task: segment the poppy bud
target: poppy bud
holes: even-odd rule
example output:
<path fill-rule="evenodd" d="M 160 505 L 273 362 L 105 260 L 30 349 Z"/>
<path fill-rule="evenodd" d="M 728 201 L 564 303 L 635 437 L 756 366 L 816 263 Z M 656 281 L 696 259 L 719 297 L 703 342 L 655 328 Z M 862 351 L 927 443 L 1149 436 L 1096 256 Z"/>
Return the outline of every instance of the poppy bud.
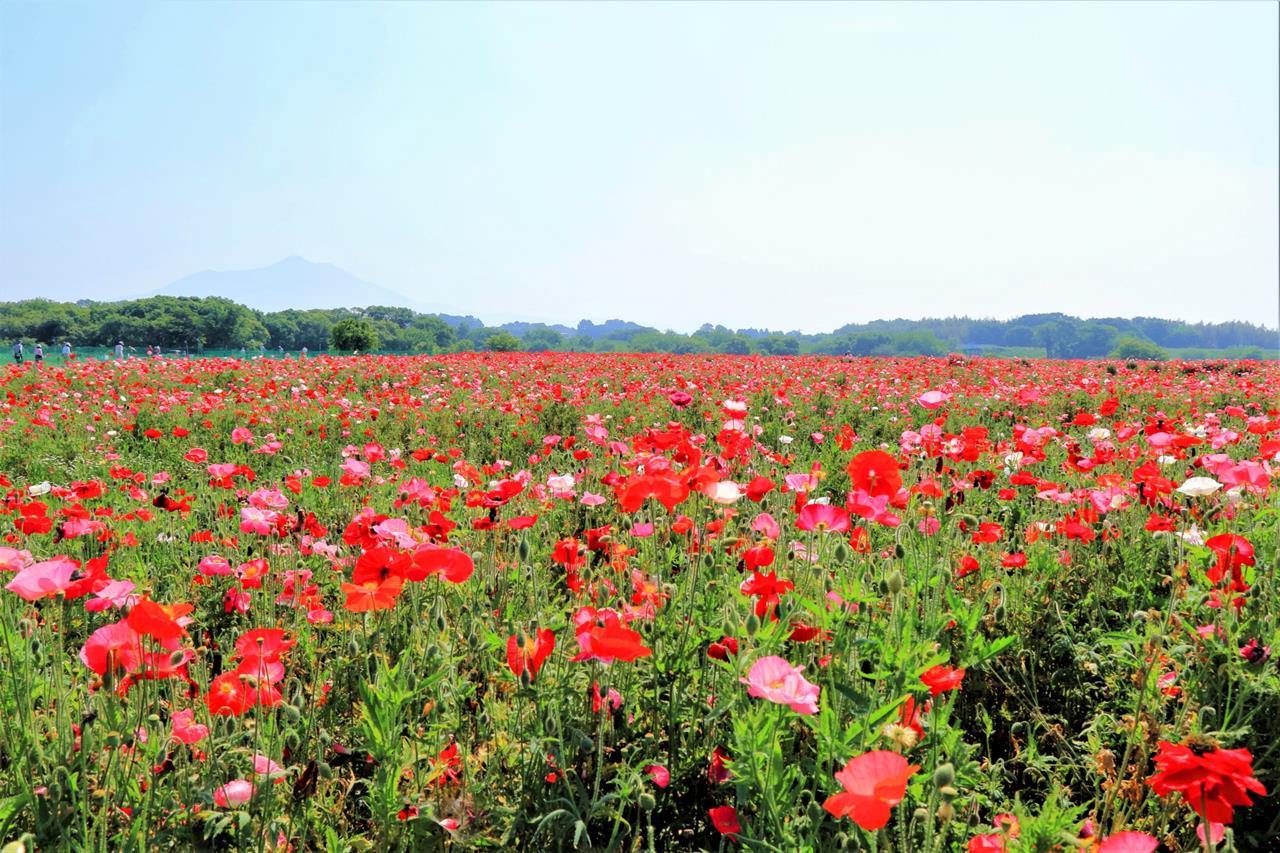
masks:
<path fill-rule="evenodd" d="M 887 586 L 890 593 L 896 595 L 902 592 L 905 584 L 905 579 L 901 572 L 895 570 L 887 577 Z"/>
<path fill-rule="evenodd" d="M 1007 612 L 1003 602 L 997 606 L 994 611 L 994 617 L 996 624 L 1001 624 L 1005 623 Z"/>
<path fill-rule="evenodd" d="M 443 612 L 438 612 L 435 617 L 435 622 L 437 629 L 442 632 L 446 630 L 447 626 L 447 622 Z"/>
<path fill-rule="evenodd" d="M 834 560 L 838 563 L 844 562 L 848 556 L 848 551 L 844 541 L 838 541 L 833 551 Z"/>
<path fill-rule="evenodd" d="M 524 562 L 528 560 L 530 552 L 530 548 L 525 537 L 521 537 L 518 543 L 517 550 L 520 561 Z"/>
<path fill-rule="evenodd" d="M 948 785 L 939 788 L 939 794 L 945 803 L 949 804 L 958 796 L 959 792 L 955 787 Z"/>
<path fill-rule="evenodd" d="M 584 734 L 578 739 L 578 747 L 581 753 L 590 753 L 594 748 L 594 742 L 592 738 Z"/>
<path fill-rule="evenodd" d="M 889 593 L 889 586 L 887 581 L 883 578 L 877 583 L 877 589 L 880 596 L 887 596 Z"/>
<path fill-rule="evenodd" d="M 812 824 L 818 824 L 824 819 L 825 811 L 821 804 L 815 801 L 811 801 L 808 805 L 806 810 L 808 818 Z"/>
<path fill-rule="evenodd" d="M 183 650 L 174 650 L 169 656 L 168 661 L 171 668 L 176 668 L 182 665 L 186 659 L 186 652 Z"/>
<path fill-rule="evenodd" d="M 748 617 L 745 623 L 745 631 L 749 636 L 753 636 L 759 630 L 760 624 L 760 620 L 753 611 Z"/>
<path fill-rule="evenodd" d="M 913 821 L 922 822 L 928 819 L 929 815 L 928 811 L 924 807 L 920 807 L 915 809 L 912 817 Z"/>
<path fill-rule="evenodd" d="M 650 792 L 644 792 L 640 794 L 638 802 L 641 809 L 646 812 L 652 812 L 656 807 L 656 799 Z"/>
<path fill-rule="evenodd" d="M 950 763 L 943 763 L 937 767 L 933 775 L 934 784 L 940 788 L 950 786 L 955 782 L 955 773 L 954 766 Z"/>
<path fill-rule="evenodd" d="M 520 684 L 522 688 L 528 688 L 532 682 L 532 675 L 528 669 L 523 669 L 520 674 L 519 677 Z"/>
<path fill-rule="evenodd" d="M 295 724 L 299 722 L 301 717 L 300 709 L 296 706 L 292 704 L 282 704 L 281 710 L 289 723 Z"/>

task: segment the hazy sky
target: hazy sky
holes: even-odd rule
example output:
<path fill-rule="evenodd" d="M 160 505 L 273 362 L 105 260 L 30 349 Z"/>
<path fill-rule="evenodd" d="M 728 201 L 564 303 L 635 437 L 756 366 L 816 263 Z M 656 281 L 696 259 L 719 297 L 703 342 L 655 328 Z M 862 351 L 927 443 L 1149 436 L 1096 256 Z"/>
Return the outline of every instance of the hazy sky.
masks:
<path fill-rule="evenodd" d="M 1278 278 L 1277 4 L 1271 2 L 884 4 L 501 4 L 179 3 L 160 5 L 2 2 L 0 6 L 0 297 L 106 298 L 144 293 L 197 270 L 258 267 L 294 254 L 329 263 L 425 302 L 448 304 L 488 320 L 521 317 L 562 321 L 618 317 L 685 331 L 706 322 L 815 331 L 875 318 L 962 314 L 1003 317 L 1035 311 L 1277 322 Z"/>

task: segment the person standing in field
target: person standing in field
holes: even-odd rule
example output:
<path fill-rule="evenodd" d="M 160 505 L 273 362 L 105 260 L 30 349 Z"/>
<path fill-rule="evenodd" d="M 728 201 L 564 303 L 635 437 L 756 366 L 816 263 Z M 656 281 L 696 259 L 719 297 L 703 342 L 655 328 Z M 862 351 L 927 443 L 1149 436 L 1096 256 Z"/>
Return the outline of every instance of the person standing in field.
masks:
<path fill-rule="evenodd" d="M 72 351 L 71 346 L 69 342 L 65 342 L 62 346 L 61 353 L 64 363 L 70 359 Z"/>
<path fill-rule="evenodd" d="M 308 347 L 305 345 L 301 347 L 300 352 L 301 357 L 305 359 L 308 354 Z"/>
<path fill-rule="evenodd" d="M 24 363 L 24 350 L 23 345 L 20 339 L 14 341 L 12 352 L 15 363 L 20 364 Z"/>
<path fill-rule="evenodd" d="M 122 341 L 118 341 L 115 347 L 115 356 L 117 360 L 123 360 L 124 356 L 124 346 Z"/>
<path fill-rule="evenodd" d="M 38 366 L 42 364 L 44 355 L 43 346 L 40 342 L 36 342 L 33 353 L 35 362 Z"/>

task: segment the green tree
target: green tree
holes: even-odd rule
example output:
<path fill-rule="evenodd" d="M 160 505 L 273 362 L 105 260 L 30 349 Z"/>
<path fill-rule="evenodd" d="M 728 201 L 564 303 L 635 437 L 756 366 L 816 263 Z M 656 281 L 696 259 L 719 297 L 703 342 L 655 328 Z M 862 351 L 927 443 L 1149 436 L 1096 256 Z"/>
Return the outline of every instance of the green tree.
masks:
<path fill-rule="evenodd" d="M 522 340 L 524 350 L 531 352 L 541 352 L 560 349 L 563 343 L 563 336 L 558 330 L 547 328 L 534 328 L 525 333 Z"/>
<path fill-rule="evenodd" d="M 1117 338 L 1115 346 L 1109 354 L 1108 358 L 1123 359 L 1162 361 L 1167 359 L 1167 353 L 1158 345 L 1153 342 L 1130 335 L 1124 335 Z"/>
<path fill-rule="evenodd" d="M 343 352 L 360 351 L 367 352 L 377 349 L 379 344 L 378 336 L 372 323 L 365 319 L 349 317 L 335 323 L 330 332 L 330 341 L 333 349 Z"/>
<path fill-rule="evenodd" d="M 496 352 L 512 352 L 518 350 L 520 346 L 520 341 L 508 332 L 504 331 L 498 331 L 488 335 L 484 340 L 485 349 Z"/>

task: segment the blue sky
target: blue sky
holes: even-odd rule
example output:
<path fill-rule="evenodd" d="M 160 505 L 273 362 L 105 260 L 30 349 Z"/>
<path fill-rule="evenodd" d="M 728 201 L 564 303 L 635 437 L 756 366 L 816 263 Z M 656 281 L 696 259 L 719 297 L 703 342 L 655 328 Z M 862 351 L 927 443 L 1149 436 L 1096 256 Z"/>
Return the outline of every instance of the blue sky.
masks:
<path fill-rule="evenodd" d="M 1038 311 L 1276 322 L 1278 277 L 1277 5 L 1273 3 L 671 4 L 22 3 L 6 0 L 0 7 L 0 263 L 4 297 L 109 298 L 144 293 L 197 270 L 262 267 L 292 254 L 330 263 L 412 297 L 495 320 L 621 317 L 681 331 L 709 322 L 814 331 L 872 318 L 962 314 L 1002 317 Z"/>

